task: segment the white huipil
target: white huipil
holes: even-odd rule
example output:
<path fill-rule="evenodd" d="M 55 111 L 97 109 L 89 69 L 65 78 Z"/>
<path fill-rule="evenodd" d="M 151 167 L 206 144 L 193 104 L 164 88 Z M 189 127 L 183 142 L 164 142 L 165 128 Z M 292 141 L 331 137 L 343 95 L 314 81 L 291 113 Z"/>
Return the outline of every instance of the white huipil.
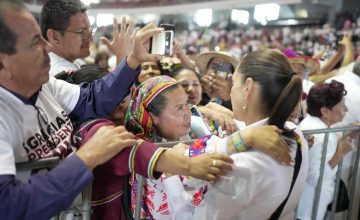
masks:
<path fill-rule="evenodd" d="M 208 183 L 208 190 L 205 194 L 204 199 L 197 208 L 191 204 L 191 196 L 187 194 L 177 175 L 169 178 L 164 181 L 168 195 L 168 199 L 170 207 L 170 213 L 173 220 L 181 219 L 182 220 L 194 219 L 199 220 L 219 219 L 223 220 L 230 219 L 241 219 L 245 220 L 252 219 L 262 220 L 268 219 L 271 215 L 284 200 L 288 194 L 292 180 L 294 168 L 291 166 L 280 165 L 268 155 L 254 149 L 247 150 L 249 151 L 234 154 L 230 156 L 234 161 L 234 166 L 232 171 L 215 184 Z M 308 167 L 308 145 L 300 129 L 296 127 L 293 123 L 286 123 L 287 127 L 295 129 L 295 132 L 300 136 L 302 143 L 302 162 L 298 176 L 291 194 L 282 212 L 280 219 L 294 219 L 294 211 L 298 203 L 306 178 Z M 267 123 L 267 118 L 253 124 L 247 127 L 254 127 L 263 125 Z M 292 159 L 294 159 L 296 154 L 296 146 L 290 146 Z M 239 126 L 240 130 L 246 126 Z"/>

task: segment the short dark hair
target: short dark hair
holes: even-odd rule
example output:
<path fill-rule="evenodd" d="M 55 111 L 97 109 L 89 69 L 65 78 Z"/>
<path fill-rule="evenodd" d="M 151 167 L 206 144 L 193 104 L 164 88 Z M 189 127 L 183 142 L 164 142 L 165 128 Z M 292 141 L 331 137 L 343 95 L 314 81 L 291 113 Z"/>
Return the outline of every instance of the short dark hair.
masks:
<path fill-rule="evenodd" d="M 283 128 L 286 121 L 300 100 L 302 92 L 302 83 L 300 78 L 294 73 L 288 60 L 282 53 L 271 49 L 265 49 L 248 53 L 248 55 L 244 57 L 238 67 L 239 73 L 245 77 L 241 78 L 245 81 L 247 78 L 251 78 L 260 85 L 261 91 L 260 95 L 263 106 L 263 112 L 269 116 L 269 125 L 275 125 L 280 128 Z"/>
<path fill-rule="evenodd" d="M 162 113 L 166 106 L 168 102 L 166 95 L 167 94 L 172 91 L 176 89 L 176 88 L 180 88 L 180 84 L 177 83 L 168 87 L 155 96 L 155 97 L 148 105 L 147 110 L 152 113 L 156 116 L 158 116 Z"/>
<path fill-rule="evenodd" d="M 61 34 L 64 34 L 66 28 L 69 26 L 70 18 L 78 13 L 86 12 L 87 8 L 80 0 L 48 0 L 44 5 L 41 11 L 40 20 L 40 26 L 42 33 L 43 37 L 48 41 L 47 32 L 48 29 L 54 29 L 60 31 Z"/>
<path fill-rule="evenodd" d="M 15 32 L 6 24 L 4 17 L 4 13 L 9 11 L 16 12 L 24 10 L 27 10 L 24 4 L 19 0 L 1 0 L 0 3 L 0 52 L 3 53 L 11 55 L 16 53 L 16 46 L 17 36 Z"/>
<path fill-rule="evenodd" d="M 321 118 L 322 117 L 321 110 L 322 107 L 325 107 L 331 110 L 334 106 L 340 102 L 347 93 L 347 92 L 344 87 L 344 84 L 335 80 L 332 80 L 331 83 L 324 83 L 326 82 L 319 83 L 313 86 L 310 90 L 307 99 L 307 111 L 310 115 Z"/>

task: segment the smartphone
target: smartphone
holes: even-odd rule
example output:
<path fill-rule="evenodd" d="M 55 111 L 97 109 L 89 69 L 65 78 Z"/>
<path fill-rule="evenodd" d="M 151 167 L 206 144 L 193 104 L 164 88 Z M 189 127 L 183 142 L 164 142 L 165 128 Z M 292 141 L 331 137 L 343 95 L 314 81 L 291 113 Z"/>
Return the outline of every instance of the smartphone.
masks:
<path fill-rule="evenodd" d="M 218 67 L 216 73 L 218 76 L 224 79 L 226 79 L 227 76 L 230 72 L 231 74 L 231 65 L 227 63 L 219 62 Z"/>
<path fill-rule="evenodd" d="M 164 32 L 162 32 L 158 34 L 153 36 L 150 40 L 150 45 L 149 49 L 151 54 L 163 55 L 167 56 L 171 56 L 173 52 L 173 45 L 175 29 L 175 26 L 171 24 L 161 24 L 160 27 L 164 28 Z"/>
<path fill-rule="evenodd" d="M 195 105 L 191 107 L 191 114 L 192 112 L 191 121 L 191 131 L 195 136 L 197 138 L 207 135 L 209 135 L 211 134 L 210 129 L 208 125 L 205 121 L 201 113 L 197 108 Z"/>

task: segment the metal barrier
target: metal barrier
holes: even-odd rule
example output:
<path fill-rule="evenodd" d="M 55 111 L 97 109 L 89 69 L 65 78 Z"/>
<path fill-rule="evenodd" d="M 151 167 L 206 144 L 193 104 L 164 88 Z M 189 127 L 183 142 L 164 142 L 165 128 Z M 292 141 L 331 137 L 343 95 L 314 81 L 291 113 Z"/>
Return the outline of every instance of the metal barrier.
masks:
<path fill-rule="evenodd" d="M 329 137 L 329 133 L 340 132 L 344 134 L 350 131 L 355 130 L 360 130 L 359 127 L 350 126 L 350 127 L 333 128 L 325 129 L 307 130 L 303 130 L 304 135 L 317 134 L 325 134 L 322 152 L 320 169 L 320 173 L 316 188 L 315 193 L 312 210 L 312 217 L 311 219 L 315 220 L 317 215 L 318 208 L 320 197 L 322 185 L 324 174 L 324 169 L 326 161 L 326 154 L 328 145 Z M 347 187 L 350 201 L 349 208 L 346 212 L 346 217 L 343 213 L 342 217 L 337 215 L 338 218 L 350 220 L 354 219 L 358 219 L 359 199 L 359 188 L 356 188 L 356 183 L 357 183 L 360 170 L 359 169 L 360 145 L 360 136 L 356 142 L 357 147 L 355 153 L 355 159 L 353 163 L 353 175 L 350 182 Z M 335 211 L 336 205 L 339 189 L 340 178 L 342 170 L 343 160 L 338 165 L 338 169 L 336 177 L 333 198 L 332 209 L 329 216 L 330 220 L 335 219 Z"/>
<path fill-rule="evenodd" d="M 308 130 L 303 130 L 304 135 L 316 134 L 320 134 L 324 133 L 325 137 L 323 145 L 323 150 L 322 152 L 320 174 L 318 182 L 314 199 L 314 203 L 312 214 L 312 219 L 315 220 L 316 218 L 317 210 L 321 188 L 322 183 L 324 174 L 324 170 L 327 148 L 329 137 L 329 133 L 336 132 L 348 132 L 352 130 L 360 130 L 360 127 L 343 127 L 341 128 L 320 129 Z M 351 184 L 347 187 L 348 189 L 350 202 L 346 217 L 347 220 L 354 220 L 358 218 L 359 203 L 359 199 L 360 189 L 356 188 L 356 184 L 360 180 L 356 180 L 360 177 L 359 173 L 360 171 L 358 168 L 359 167 L 360 147 L 360 136 L 357 141 L 356 158 L 354 164 L 354 173 Z M 143 192 L 143 185 L 146 180 L 142 175 L 138 180 L 138 185 L 136 199 L 137 197 L 136 203 L 135 212 L 134 216 L 136 220 L 140 220 L 141 208 L 141 200 Z M 332 210 L 330 214 L 330 218 L 331 220 L 335 219 L 335 210 L 339 187 L 340 178 L 342 165 L 342 160 L 338 165 L 338 172 L 336 178 Z M 192 144 L 195 140 L 191 140 L 187 141 L 180 141 L 161 143 L 157 143 L 157 146 L 162 147 L 169 148 L 179 143 Z M 295 217 L 296 220 L 296 214 Z"/>
<path fill-rule="evenodd" d="M 48 158 L 43 158 L 41 159 L 28 162 L 22 162 L 16 163 L 16 167 L 17 171 L 35 170 L 36 169 L 54 168 L 56 166 L 60 163 L 60 159 L 57 157 L 50 157 Z M 84 220 L 89 220 L 90 218 L 91 204 L 91 196 L 92 186 L 90 183 L 82 192 L 82 204 L 80 210 L 76 209 L 77 212 L 81 213 L 81 219 Z M 59 214 L 51 218 L 51 220 L 57 220 L 61 219 L 61 213 L 59 213 Z M 70 211 L 73 212 L 75 211 Z"/>

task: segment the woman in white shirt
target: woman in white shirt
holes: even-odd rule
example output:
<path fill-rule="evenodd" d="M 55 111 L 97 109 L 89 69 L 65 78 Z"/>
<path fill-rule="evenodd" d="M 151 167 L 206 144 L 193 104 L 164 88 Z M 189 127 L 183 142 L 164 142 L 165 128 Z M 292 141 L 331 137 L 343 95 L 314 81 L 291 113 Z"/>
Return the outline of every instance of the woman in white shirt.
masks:
<path fill-rule="evenodd" d="M 348 108 L 345 105 L 344 97 L 347 93 L 342 83 L 334 80 L 330 83 L 320 83 L 312 87 L 307 98 L 308 114 L 300 125 L 302 129 L 322 129 L 329 128 L 330 126 L 343 120 Z M 345 137 L 338 139 L 337 133 L 329 133 L 329 138 L 327 148 L 323 179 L 316 219 L 324 219 L 325 214 L 328 204 L 332 201 L 334 189 L 337 170 L 337 165 L 343 158 L 346 154 L 352 150 L 352 145 L 349 137 Z M 316 134 L 314 137 L 314 142 L 313 146 L 309 151 L 309 169 L 303 194 L 301 196 L 297 216 L 298 219 L 306 220 L 311 219 L 314 196 L 314 193 L 319 179 L 321 159 L 325 134 Z"/>
<path fill-rule="evenodd" d="M 242 219 L 246 220 L 251 219 L 293 219 L 294 210 L 297 205 L 305 180 L 307 168 L 307 144 L 300 130 L 295 128 L 295 124 L 285 123 L 299 101 L 302 93 L 301 79 L 293 73 L 289 62 L 285 56 L 277 51 L 268 49 L 249 53 L 240 63 L 233 77 L 233 86 L 231 92 L 231 100 L 235 118 L 240 129 L 247 127 L 255 127 L 266 124 L 275 125 L 286 131 L 284 135 L 289 142 L 291 154 L 294 161 L 296 153 L 297 178 L 289 194 L 294 172 L 294 166 L 283 166 L 267 155 L 255 149 L 240 153 L 236 153 L 231 156 L 235 165 L 233 169 L 227 176 L 223 177 L 213 184 L 208 184 L 208 190 L 199 206 L 193 206 L 190 201 L 190 196 L 186 192 L 177 176 L 168 177 L 165 182 L 172 219 L 199 219 Z M 234 143 L 233 148 L 246 148 L 246 145 L 240 136 L 231 135 L 228 139 L 228 144 Z M 213 160 L 212 167 L 216 169 L 217 161 Z M 211 148 L 211 143 L 208 143 L 206 149 Z M 273 215 L 277 209 L 279 215 Z M 283 202 L 282 208 L 278 209 Z"/>

